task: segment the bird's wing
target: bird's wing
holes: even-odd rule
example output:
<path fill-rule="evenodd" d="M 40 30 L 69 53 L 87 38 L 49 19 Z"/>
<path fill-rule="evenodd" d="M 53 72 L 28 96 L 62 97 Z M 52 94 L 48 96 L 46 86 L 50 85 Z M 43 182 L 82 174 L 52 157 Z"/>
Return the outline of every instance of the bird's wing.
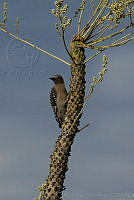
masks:
<path fill-rule="evenodd" d="M 57 93 L 55 87 L 52 87 L 50 94 L 50 101 L 55 117 L 56 120 L 59 124 L 60 129 L 63 121 L 63 119 L 61 116 L 60 118 L 58 114 L 57 99 Z M 66 109 L 67 102 L 63 102 L 65 103 L 61 106 L 63 107 L 63 105 Z"/>
<path fill-rule="evenodd" d="M 54 87 L 51 89 L 50 96 L 50 101 L 55 117 L 56 121 L 59 123 L 59 127 L 61 127 L 61 120 L 58 118 L 57 113 L 58 112 L 56 102 L 57 97 L 55 88 Z"/>
<path fill-rule="evenodd" d="M 55 88 L 52 88 L 50 94 L 50 101 L 54 114 L 58 113 L 57 112 L 56 99 L 57 97 Z"/>

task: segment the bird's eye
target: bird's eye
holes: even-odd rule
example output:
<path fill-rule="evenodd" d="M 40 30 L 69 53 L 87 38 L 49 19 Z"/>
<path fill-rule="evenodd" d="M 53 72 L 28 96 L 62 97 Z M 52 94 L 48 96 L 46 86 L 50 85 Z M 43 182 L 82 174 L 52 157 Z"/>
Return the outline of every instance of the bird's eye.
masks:
<path fill-rule="evenodd" d="M 60 79 L 60 77 L 56 77 L 58 78 L 55 80 L 59 81 Z"/>

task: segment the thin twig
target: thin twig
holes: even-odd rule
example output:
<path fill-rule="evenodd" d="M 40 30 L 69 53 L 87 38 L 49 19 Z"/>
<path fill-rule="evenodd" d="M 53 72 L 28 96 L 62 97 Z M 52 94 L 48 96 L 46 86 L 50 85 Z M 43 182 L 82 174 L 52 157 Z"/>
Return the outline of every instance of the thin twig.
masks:
<path fill-rule="evenodd" d="M 134 39 L 134 35 L 133 37 L 126 39 L 123 41 L 119 43 L 114 43 L 114 42 L 107 46 L 94 46 L 94 49 L 100 50 L 101 49 L 107 49 L 111 47 L 115 47 L 123 45 Z"/>
<path fill-rule="evenodd" d="M 114 41 L 113 44 L 129 36 L 133 34 L 134 34 L 134 32 L 131 32 L 126 35 Z"/>
<path fill-rule="evenodd" d="M 115 43 L 115 41 L 110 44 L 106 46 L 87 46 L 88 49 L 89 48 L 97 50 L 102 51 L 103 51 L 109 48 L 113 47 L 117 47 L 125 44 L 134 39 L 134 35 L 133 37 L 126 39 L 121 42 L 117 43 Z M 124 35 L 121 39 L 124 37 L 125 39 L 125 37 Z M 120 39 L 119 37 L 118 41 Z M 86 46 L 84 46 L 85 47 L 86 49 Z"/>
<path fill-rule="evenodd" d="M 91 39 L 95 37 L 100 34 L 102 34 L 98 37 L 100 37 L 107 31 L 112 29 L 112 27 L 110 27 L 112 23 L 110 22 L 109 24 L 105 26 L 103 25 L 104 26 L 100 29 L 98 29 L 100 30 L 89 38 Z"/>
<path fill-rule="evenodd" d="M 82 131 L 90 125 L 89 123 L 77 131 L 77 133 Z"/>
<path fill-rule="evenodd" d="M 94 4 L 94 0 L 90 0 L 90 3 L 89 1 L 92 11 L 91 17 L 92 16 L 95 9 L 94 6 L 95 8 Z"/>
<path fill-rule="evenodd" d="M 104 28 L 102 31 L 103 32 L 99 32 L 102 34 L 98 36 L 101 37 L 109 30 L 110 30 L 110 29 L 112 22 L 111 22 L 105 27 Z"/>
<path fill-rule="evenodd" d="M 86 63 L 95 57 L 100 54 L 104 51 L 104 49 L 97 52 L 97 53 L 87 59 L 84 63 L 85 64 Z"/>
<path fill-rule="evenodd" d="M 68 49 L 66 43 L 65 38 L 63 33 L 62 38 L 65 49 L 67 52 L 69 56 L 73 62 L 75 64 L 76 64 Z"/>
<path fill-rule="evenodd" d="M 0 28 L 1 31 L 6 33 L 11 36 L 20 41 L 27 44 L 32 47 L 50 56 L 60 61 L 69 66 L 71 66 L 71 64 L 56 56 L 42 49 L 37 46 L 36 46 L 33 44 L 23 39 L 22 39 L 19 37 L 11 33 L 4 29 Z"/>

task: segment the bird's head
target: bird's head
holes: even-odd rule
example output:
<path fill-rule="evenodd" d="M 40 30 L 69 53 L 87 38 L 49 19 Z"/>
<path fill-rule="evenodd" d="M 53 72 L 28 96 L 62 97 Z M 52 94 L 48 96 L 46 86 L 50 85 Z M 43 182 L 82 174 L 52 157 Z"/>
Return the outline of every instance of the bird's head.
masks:
<path fill-rule="evenodd" d="M 64 83 L 64 81 L 61 75 L 57 74 L 58 75 L 54 75 L 48 79 L 52 80 L 55 84 L 58 83 Z"/>

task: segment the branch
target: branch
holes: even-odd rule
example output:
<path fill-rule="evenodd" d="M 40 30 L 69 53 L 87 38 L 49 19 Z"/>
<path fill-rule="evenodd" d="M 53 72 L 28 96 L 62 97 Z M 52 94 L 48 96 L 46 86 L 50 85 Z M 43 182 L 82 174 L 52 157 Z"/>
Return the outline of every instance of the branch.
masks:
<path fill-rule="evenodd" d="M 98 22 L 103 14 L 106 8 L 106 6 L 103 6 L 99 13 L 98 14 L 96 18 L 89 27 L 83 36 L 84 40 L 87 41 L 91 35 L 94 30 L 98 27 L 99 23 Z M 105 18 L 110 14 L 108 13 Z"/>
<path fill-rule="evenodd" d="M 87 44 L 89 45 L 93 45 L 100 42 L 104 41 L 108 39 L 110 39 L 115 36 L 119 34 L 121 34 L 129 28 L 133 26 L 134 24 L 131 24 L 126 27 L 114 33 L 109 35 L 102 38 L 97 39 L 92 41 Z"/>
<path fill-rule="evenodd" d="M 120 38 L 119 38 L 113 42 L 113 44 L 129 36 L 133 34 L 134 34 L 134 32 L 131 32 L 126 35 Z"/>
<path fill-rule="evenodd" d="M 1 31 L 6 33 L 16 39 L 22 42 L 27 44 L 32 47 L 48 55 L 60 61 L 69 66 L 71 65 L 71 64 L 56 56 L 42 49 L 37 46 L 36 46 L 33 44 L 23 39 L 22 39 L 19 37 L 13 34 L 2 28 L 0 28 Z"/>
<path fill-rule="evenodd" d="M 103 49 L 107 49 L 107 48 L 119 46 L 125 44 L 129 41 L 133 39 L 133 36 L 130 40 L 130 38 L 123 41 L 123 42 L 115 44 L 115 42 L 116 40 L 109 45 L 105 46 L 93 46 L 94 44 L 110 39 L 113 37 L 119 35 L 117 34 L 121 34 L 129 28 L 133 26 L 134 26 L 134 24 L 129 24 L 128 26 L 110 35 L 106 36 L 105 37 L 94 40 L 88 43 L 83 43 L 85 42 L 80 41 L 78 45 L 80 47 L 87 48 L 96 49 L 94 50 L 99 50 L 99 51 Z M 132 31 L 131 35 L 133 33 Z M 121 38 L 117 39 L 120 40 L 120 39 Z M 89 58 L 88 62 L 90 60 Z M 122 36 L 125 37 L 127 36 Z"/>
<path fill-rule="evenodd" d="M 99 33 L 98 31 L 98 36 L 99 34 L 98 38 L 102 37 L 107 31 L 112 29 L 113 28 L 112 25 L 111 27 L 112 23 L 111 21 L 108 25 L 104 26 L 104 29 L 103 27 Z M 114 28 L 115 28 L 116 27 L 114 27 Z M 100 34 L 102 35 L 99 35 Z"/>
<path fill-rule="evenodd" d="M 75 65 L 75 62 L 68 49 L 66 44 L 64 31 L 62 26 L 62 35 L 61 35 L 65 49 L 68 54 L 70 58 L 73 62 Z"/>
<path fill-rule="evenodd" d="M 99 4 L 92 14 L 91 18 L 90 19 L 86 24 L 82 30 L 81 30 L 77 36 L 82 36 L 87 29 L 88 29 L 90 24 L 97 13 L 100 9 L 101 7 L 101 1 Z"/>
<path fill-rule="evenodd" d="M 80 10 L 81 9 L 80 15 L 78 23 L 78 35 L 80 31 L 81 21 L 82 23 L 82 18 L 84 13 L 86 0 L 82 0 L 81 6 Z"/>
<path fill-rule="evenodd" d="M 126 39 L 123 41 L 119 43 L 114 43 L 114 42 L 107 46 L 95 46 L 94 49 L 98 49 L 96 50 L 103 49 L 107 49 L 111 47 L 115 47 L 123 45 L 134 39 L 134 35 L 133 37 Z"/>
<path fill-rule="evenodd" d="M 113 23 L 109 22 L 109 24 L 105 26 L 103 24 L 102 26 L 98 31 L 98 32 L 91 36 L 90 39 L 94 38 L 95 37 L 100 34 L 102 35 L 101 36 L 99 36 L 99 38 L 103 35 L 102 34 L 103 34 L 107 31 L 112 29 L 113 27 L 110 25 Z"/>
<path fill-rule="evenodd" d="M 59 26 L 57 26 L 57 29 L 59 33 L 61 38 L 63 41 L 64 46 L 66 51 L 68 54 L 70 58 L 73 62 L 75 64 L 74 60 L 69 51 L 66 44 L 65 37 L 65 24 L 63 22 L 63 16 L 61 15 L 60 14 L 58 18 L 59 20 Z M 60 26 L 60 30 L 59 28 Z"/>

